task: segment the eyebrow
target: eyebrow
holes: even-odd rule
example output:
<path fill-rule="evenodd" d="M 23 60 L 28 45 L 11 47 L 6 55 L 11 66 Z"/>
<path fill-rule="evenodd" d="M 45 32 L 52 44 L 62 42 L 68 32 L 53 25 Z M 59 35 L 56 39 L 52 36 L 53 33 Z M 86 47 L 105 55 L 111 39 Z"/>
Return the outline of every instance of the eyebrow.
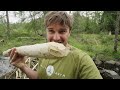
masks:
<path fill-rule="evenodd" d="M 49 29 L 54 29 L 52 28 L 46 28 Z"/>
<path fill-rule="evenodd" d="M 60 31 L 64 31 L 62 30 L 67 31 L 67 29 L 65 28 L 61 28 Z"/>
<path fill-rule="evenodd" d="M 62 31 L 61 30 L 67 31 L 67 28 L 63 27 L 58 30 Z M 47 30 L 54 30 L 54 28 L 52 27 L 48 27 Z"/>

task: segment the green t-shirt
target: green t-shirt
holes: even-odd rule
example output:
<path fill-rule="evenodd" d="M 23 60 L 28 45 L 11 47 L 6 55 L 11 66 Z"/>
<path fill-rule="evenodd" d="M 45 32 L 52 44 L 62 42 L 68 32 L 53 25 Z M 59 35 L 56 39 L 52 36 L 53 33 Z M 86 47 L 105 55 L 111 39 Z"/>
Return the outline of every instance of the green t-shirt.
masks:
<path fill-rule="evenodd" d="M 42 79 L 102 79 L 102 78 L 99 71 L 93 61 L 89 55 L 83 52 L 83 51 L 76 48 L 72 46 L 70 46 L 70 53 L 65 57 L 54 59 L 40 59 L 39 62 L 38 68 L 39 78 Z"/>

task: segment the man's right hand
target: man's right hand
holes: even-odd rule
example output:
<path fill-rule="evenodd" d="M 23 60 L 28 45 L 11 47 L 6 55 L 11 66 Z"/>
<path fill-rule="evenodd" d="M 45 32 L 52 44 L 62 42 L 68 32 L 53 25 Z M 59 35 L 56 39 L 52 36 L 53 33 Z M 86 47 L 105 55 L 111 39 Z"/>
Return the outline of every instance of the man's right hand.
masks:
<path fill-rule="evenodd" d="M 25 56 L 20 55 L 16 50 L 16 48 L 12 48 L 14 49 L 11 49 L 9 53 L 10 59 L 11 64 L 19 68 L 21 68 L 26 65 L 25 62 Z"/>
<path fill-rule="evenodd" d="M 25 59 L 26 61 L 25 56 L 19 54 L 16 50 L 16 48 L 14 48 L 10 50 L 9 53 L 10 60 L 11 64 L 19 68 L 20 68 L 20 70 L 26 74 L 28 78 L 33 79 L 38 79 L 38 75 L 37 71 L 32 70 L 32 69 L 25 64 Z"/>

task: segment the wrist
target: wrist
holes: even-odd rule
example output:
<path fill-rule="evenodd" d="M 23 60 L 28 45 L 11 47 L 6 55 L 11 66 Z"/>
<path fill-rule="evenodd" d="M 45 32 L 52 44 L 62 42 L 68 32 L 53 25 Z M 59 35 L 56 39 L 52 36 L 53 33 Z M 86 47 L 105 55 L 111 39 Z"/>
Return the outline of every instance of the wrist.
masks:
<path fill-rule="evenodd" d="M 22 70 L 26 67 L 28 66 L 24 63 L 19 63 L 18 68 L 20 68 Z"/>

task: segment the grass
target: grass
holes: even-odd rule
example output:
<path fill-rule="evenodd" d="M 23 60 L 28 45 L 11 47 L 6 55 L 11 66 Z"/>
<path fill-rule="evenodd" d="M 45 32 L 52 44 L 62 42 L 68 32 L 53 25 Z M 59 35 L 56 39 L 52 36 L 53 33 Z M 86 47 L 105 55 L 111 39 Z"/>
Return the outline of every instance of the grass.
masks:
<path fill-rule="evenodd" d="M 97 59 L 105 61 L 103 60 L 120 60 L 120 41 L 118 44 L 118 51 L 116 54 L 114 51 L 114 35 L 105 35 L 101 34 L 103 35 L 99 34 L 73 34 L 70 38 L 69 42 L 74 46 L 86 52 L 87 53 L 93 58 L 97 55 Z"/>
<path fill-rule="evenodd" d="M 4 39 L 4 42 L 0 42 L 0 54 L 2 54 L 3 51 L 7 50 L 7 49 L 9 49 L 9 48 L 18 47 L 18 46 L 22 46 L 22 45 L 31 45 L 31 44 L 36 44 L 36 43 L 43 43 L 43 42 L 46 42 L 45 38 L 43 37 L 42 36 L 40 37 L 41 36 L 29 37 L 29 35 L 25 35 L 23 34 L 23 35 L 21 34 L 21 36 L 19 35 L 17 36 L 17 35 L 13 36 L 8 39 L 7 39 L 3 37 L 1 38 L 0 41 L 1 39 Z M 27 38 L 21 38 L 21 37 L 27 37 Z M 29 38 L 28 37 L 29 37 Z"/>

